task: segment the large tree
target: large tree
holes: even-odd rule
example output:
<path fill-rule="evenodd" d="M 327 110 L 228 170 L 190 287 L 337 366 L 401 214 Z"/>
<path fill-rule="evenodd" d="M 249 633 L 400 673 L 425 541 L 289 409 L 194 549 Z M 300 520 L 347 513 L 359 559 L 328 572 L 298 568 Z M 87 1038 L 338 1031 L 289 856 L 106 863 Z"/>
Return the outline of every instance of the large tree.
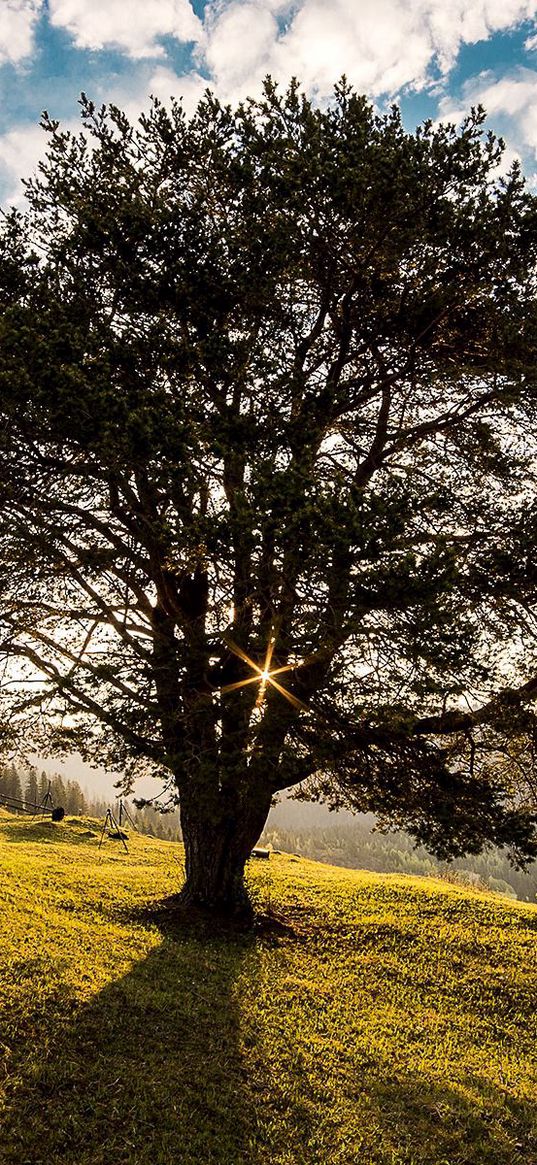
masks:
<path fill-rule="evenodd" d="M 482 111 L 473 111 L 459 130 L 426 124 L 410 135 L 395 109 L 381 118 L 343 83 L 326 109 L 315 108 L 294 85 L 283 96 L 268 82 L 263 99 L 231 111 L 208 94 L 189 121 L 179 104 L 154 106 L 133 128 L 121 112 L 82 101 L 83 132 L 74 136 L 44 116 L 49 156 L 27 188 L 28 211 L 5 215 L 1 247 L 2 572 L 1 593 L 2 652 L 13 663 L 5 674 L 4 705 L 36 743 L 43 732 L 50 748 L 79 747 L 88 758 L 125 769 L 127 784 L 142 770 L 165 776 L 179 801 L 186 854 L 185 902 L 233 910 L 244 902 L 243 868 L 277 791 L 303 784 L 332 803 L 372 810 L 445 856 L 478 849 L 488 841 L 508 846 L 518 862 L 536 855 L 536 820 L 517 774 L 531 769 L 534 683 L 531 549 L 536 523 L 531 467 L 535 392 L 533 374 L 536 205 L 515 169 L 501 177 L 501 144 L 484 132 Z"/>

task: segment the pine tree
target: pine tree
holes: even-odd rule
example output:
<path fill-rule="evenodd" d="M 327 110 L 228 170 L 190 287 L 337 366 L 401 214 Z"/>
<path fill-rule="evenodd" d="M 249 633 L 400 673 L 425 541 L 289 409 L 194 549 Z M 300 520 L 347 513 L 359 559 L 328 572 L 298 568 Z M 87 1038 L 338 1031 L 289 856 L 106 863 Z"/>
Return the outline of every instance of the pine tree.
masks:
<path fill-rule="evenodd" d="M 46 723 L 52 748 L 79 747 L 86 757 L 126 772 L 125 790 L 140 771 L 164 777 L 179 802 L 188 873 L 181 901 L 221 911 L 245 907 L 244 866 L 278 790 L 305 782 L 330 803 L 375 812 L 444 857 L 477 850 L 489 841 L 508 846 L 520 862 L 537 853 L 536 820 L 524 788 L 515 789 L 510 757 L 516 748 L 518 771 L 532 772 L 537 681 L 521 652 L 519 626 L 537 597 L 532 559 L 537 532 L 532 439 L 535 405 L 537 199 L 525 190 L 517 167 L 501 176 L 501 146 L 483 131 L 483 112 L 474 110 L 459 129 L 427 124 L 407 134 L 396 109 L 382 118 L 344 84 L 325 109 L 316 109 L 293 84 L 285 95 L 267 82 L 263 99 L 232 111 L 207 95 L 190 122 L 176 103 L 167 111 L 157 102 L 135 128 L 118 109 L 98 111 L 84 98 L 81 110 L 92 144 L 45 118 L 50 158 L 27 188 L 29 214 L 8 213 L 0 237 L 0 540 L 5 573 L 0 617 L 20 674 L 41 679 L 41 708 L 18 685 L 5 690 L 6 707 L 35 740 Z"/>
<path fill-rule="evenodd" d="M 28 770 L 25 783 L 24 795 L 24 799 L 27 806 L 33 809 L 39 804 L 39 789 L 37 769 L 32 765 Z"/>

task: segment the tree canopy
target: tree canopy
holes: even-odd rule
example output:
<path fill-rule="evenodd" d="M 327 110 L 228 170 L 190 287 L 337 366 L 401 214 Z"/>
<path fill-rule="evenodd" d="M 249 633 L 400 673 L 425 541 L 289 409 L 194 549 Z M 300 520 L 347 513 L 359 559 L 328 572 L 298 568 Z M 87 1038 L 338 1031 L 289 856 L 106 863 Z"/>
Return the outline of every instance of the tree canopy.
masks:
<path fill-rule="evenodd" d="M 328 108 L 318 109 L 294 85 L 283 95 L 269 80 L 262 99 L 232 110 L 207 94 L 190 120 L 178 103 L 154 104 L 134 127 L 116 107 L 98 109 L 82 97 L 83 133 L 71 134 L 44 115 L 49 155 L 27 187 L 28 211 L 5 214 L 0 245 L 2 469 L 0 474 L 1 606 L 4 700 L 11 726 L 125 771 L 127 785 L 141 770 L 164 774 L 180 805 L 187 864 L 185 901 L 234 906 L 241 898 L 243 865 L 263 826 L 274 793 L 303 783 L 332 804 L 373 811 L 444 856 L 479 850 L 487 840 L 508 846 L 519 863 L 537 854 L 536 815 L 530 799 L 534 732 L 533 548 L 537 523 L 534 486 L 536 199 L 527 192 L 517 167 L 501 176 L 502 144 L 484 131 L 484 112 L 473 110 L 460 128 L 426 124 L 409 134 L 395 108 L 382 117 L 342 82 Z"/>

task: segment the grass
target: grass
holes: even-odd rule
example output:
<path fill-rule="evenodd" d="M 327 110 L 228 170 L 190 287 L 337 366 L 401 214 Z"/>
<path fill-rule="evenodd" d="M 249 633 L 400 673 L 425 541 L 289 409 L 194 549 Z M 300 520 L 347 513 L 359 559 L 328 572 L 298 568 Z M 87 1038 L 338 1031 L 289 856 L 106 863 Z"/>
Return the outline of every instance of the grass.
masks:
<path fill-rule="evenodd" d="M 291 933 L 239 935 L 160 926 L 144 908 L 176 890 L 182 875 L 180 846 L 131 835 L 127 857 L 117 842 L 106 841 L 99 859 L 97 824 L 69 818 L 58 827 L 0 814 L 1 900 L 0 1025 L 0 1165 L 296 1165 L 537 1165 L 535 974 L 537 942 L 537 908 L 433 880 L 337 869 L 285 855 L 250 865 L 251 891 L 262 907 L 275 909 L 292 923 Z"/>

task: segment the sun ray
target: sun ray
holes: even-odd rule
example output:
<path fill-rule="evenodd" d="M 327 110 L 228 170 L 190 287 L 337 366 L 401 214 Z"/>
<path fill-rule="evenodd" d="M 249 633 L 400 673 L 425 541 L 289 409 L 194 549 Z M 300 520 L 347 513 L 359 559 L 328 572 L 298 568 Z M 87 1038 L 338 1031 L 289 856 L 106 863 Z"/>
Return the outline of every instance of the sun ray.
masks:
<path fill-rule="evenodd" d="M 295 670 L 302 668 L 326 657 L 326 648 L 322 648 L 306 656 L 303 659 L 271 670 L 271 675 L 277 675 L 290 670 Z"/>
<path fill-rule="evenodd" d="M 239 689 L 247 685 L 254 683 L 259 683 L 260 675 L 258 674 L 247 678 L 224 686 L 219 689 L 222 695 Z"/>
<path fill-rule="evenodd" d="M 303 711 L 309 711 L 308 706 L 296 696 L 281 685 L 275 680 L 271 676 L 267 682 L 278 691 L 296 708 Z"/>
<path fill-rule="evenodd" d="M 226 638 L 225 643 L 231 650 L 235 654 L 249 665 L 259 675 L 261 675 L 263 669 L 251 659 L 245 651 L 231 639 Z"/>
<path fill-rule="evenodd" d="M 226 638 L 225 642 L 229 649 L 247 664 L 254 671 L 254 675 L 233 683 L 225 685 L 220 689 L 221 694 L 226 694 L 254 683 L 259 683 L 259 690 L 256 701 L 256 708 L 260 707 L 263 703 L 268 685 L 274 688 L 297 709 L 303 711 L 310 711 L 305 703 L 279 683 L 274 677 L 301 667 L 310 662 L 315 656 L 306 657 L 303 661 L 288 664 L 272 669 L 271 665 L 276 643 L 276 637 L 273 632 L 268 642 L 264 661 L 262 667 L 258 664 L 237 644 L 233 640 Z"/>
<path fill-rule="evenodd" d="M 266 673 L 270 673 L 271 669 L 271 665 L 275 647 L 276 639 L 274 634 L 272 634 L 268 642 L 264 665 L 263 671 Z"/>
<path fill-rule="evenodd" d="M 275 668 L 270 670 L 270 675 L 272 676 L 281 674 L 290 671 L 296 670 L 300 667 L 304 666 L 304 661 L 299 661 Z"/>

